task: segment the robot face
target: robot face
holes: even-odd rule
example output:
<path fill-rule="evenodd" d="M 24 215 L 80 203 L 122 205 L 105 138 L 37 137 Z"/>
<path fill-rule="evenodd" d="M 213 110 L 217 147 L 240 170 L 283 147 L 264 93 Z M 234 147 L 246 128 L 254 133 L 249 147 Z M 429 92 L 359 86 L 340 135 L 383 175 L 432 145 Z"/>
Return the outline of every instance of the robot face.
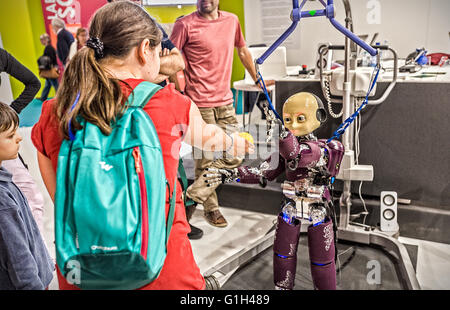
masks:
<path fill-rule="evenodd" d="M 283 109 L 283 118 L 285 127 L 291 131 L 296 136 L 304 136 L 311 133 L 321 125 L 320 121 L 317 118 L 317 111 L 319 108 L 316 98 L 310 93 L 303 92 L 292 95 L 284 104 Z"/>

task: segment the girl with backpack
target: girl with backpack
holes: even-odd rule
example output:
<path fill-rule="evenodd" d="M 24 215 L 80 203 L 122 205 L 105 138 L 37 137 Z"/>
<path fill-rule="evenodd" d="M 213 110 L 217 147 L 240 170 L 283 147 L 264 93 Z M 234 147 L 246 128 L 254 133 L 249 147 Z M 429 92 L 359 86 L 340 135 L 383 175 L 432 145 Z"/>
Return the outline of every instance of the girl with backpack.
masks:
<path fill-rule="evenodd" d="M 70 139 L 75 139 L 73 143 L 81 143 L 98 138 L 106 139 L 117 130 L 114 124 L 121 124 L 121 118 L 129 112 L 129 98 L 138 98 L 138 93 L 153 81 L 159 72 L 160 64 L 159 55 L 160 51 L 161 33 L 154 21 L 144 9 L 128 1 L 107 4 L 98 10 L 92 18 L 89 31 L 90 37 L 86 48 L 79 50 L 67 67 L 55 98 L 44 103 L 40 120 L 34 127 L 32 133 L 32 140 L 38 151 L 38 162 L 44 182 L 51 196 L 55 201 L 56 214 L 66 210 L 58 210 L 58 197 L 64 197 L 55 188 L 66 181 L 56 177 L 64 173 L 69 178 L 76 174 L 114 173 L 116 166 L 107 162 L 94 162 L 84 171 L 69 172 L 57 169 L 64 159 L 62 145 L 70 145 L 66 148 L 72 157 Z M 205 282 L 195 261 L 187 234 L 190 230 L 186 217 L 182 198 L 181 187 L 177 180 L 178 155 L 182 140 L 196 147 L 212 151 L 226 151 L 234 156 L 242 156 L 253 151 L 255 147 L 237 134 L 228 135 L 217 126 L 205 124 L 196 105 L 188 98 L 176 91 L 172 83 L 164 88 L 154 91 L 150 100 L 143 106 L 143 110 L 150 117 L 160 142 L 165 175 L 169 189 L 165 201 L 165 216 L 169 217 L 171 190 L 176 187 L 173 221 L 167 243 L 167 253 L 162 268 L 155 279 L 143 285 L 136 283 L 135 288 L 144 289 L 205 289 Z M 67 272 L 58 264 L 57 272 L 60 289 L 78 289 L 80 285 L 63 276 Z M 114 246 L 98 244 L 89 247 L 96 253 L 112 250 Z M 103 134 L 96 136 L 83 136 L 93 125 Z M 131 134 L 123 139 L 125 143 L 148 139 Z M 100 191 L 111 191 L 108 184 L 96 184 Z M 98 223 L 101 229 L 108 230 L 108 223 Z M 82 241 L 77 239 L 76 246 L 82 248 Z M 114 136 L 114 141 L 108 139 L 108 144 L 118 143 Z M 55 226 L 63 226 L 67 224 L 55 222 Z M 159 168 L 143 166 L 147 170 Z M 67 196 L 75 194 L 68 189 Z M 92 211 L 93 222 L 97 214 Z M 136 160 L 136 170 L 141 168 Z M 98 206 L 92 203 L 92 210 Z M 123 187 L 127 187 L 125 178 Z M 61 219 L 71 218 L 67 215 Z"/>

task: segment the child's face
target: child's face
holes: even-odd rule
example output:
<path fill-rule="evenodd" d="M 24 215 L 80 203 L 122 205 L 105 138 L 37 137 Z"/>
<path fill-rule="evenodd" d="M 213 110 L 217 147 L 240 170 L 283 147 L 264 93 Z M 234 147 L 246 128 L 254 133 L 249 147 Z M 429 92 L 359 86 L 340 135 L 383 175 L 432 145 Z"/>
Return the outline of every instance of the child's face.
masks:
<path fill-rule="evenodd" d="M 10 129 L 0 133 L 0 161 L 14 159 L 18 157 L 19 147 L 20 149 L 20 144 L 19 144 L 22 140 L 22 138 L 16 129 L 10 127 Z"/>

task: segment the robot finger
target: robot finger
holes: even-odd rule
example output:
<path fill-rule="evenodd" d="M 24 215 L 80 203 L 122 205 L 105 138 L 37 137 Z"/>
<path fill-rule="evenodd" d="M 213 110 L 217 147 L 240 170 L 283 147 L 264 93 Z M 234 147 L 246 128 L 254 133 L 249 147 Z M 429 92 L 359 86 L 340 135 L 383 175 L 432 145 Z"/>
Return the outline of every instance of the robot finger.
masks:
<path fill-rule="evenodd" d="M 222 183 L 220 180 L 219 182 L 209 183 L 208 182 L 207 187 L 212 187 L 222 184 Z"/>
<path fill-rule="evenodd" d="M 205 180 L 205 183 L 210 184 L 216 183 L 218 182 L 222 182 L 222 178 L 220 177 L 216 177 L 214 178 L 210 178 Z"/>
<path fill-rule="evenodd" d="M 208 179 L 215 178 L 221 178 L 221 174 L 219 173 L 207 173 L 209 174 L 204 174 L 203 176 Z"/>
<path fill-rule="evenodd" d="M 217 174 L 221 174 L 227 176 L 231 176 L 231 172 L 226 169 L 210 168 L 205 169 L 209 172 Z"/>

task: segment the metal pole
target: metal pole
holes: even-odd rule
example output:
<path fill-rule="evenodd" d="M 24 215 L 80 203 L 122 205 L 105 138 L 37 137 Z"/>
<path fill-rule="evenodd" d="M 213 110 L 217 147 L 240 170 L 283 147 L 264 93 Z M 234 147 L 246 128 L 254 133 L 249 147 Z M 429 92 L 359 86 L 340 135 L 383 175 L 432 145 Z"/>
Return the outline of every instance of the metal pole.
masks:
<path fill-rule="evenodd" d="M 353 99 L 351 95 L 351 89 L 352 87 L 350 77 L 350 40 L 346 35 L 345 42 L 345 61 L 344 82 L 343 89 L 344 87 L 343 102 L 343 119 L 344 121 L 349 118 L 352 114 L 354 109 L 353 106 Z M 351 180 L 344 180 L 343 191 L 340 200 L 340 212 L 339 229 L 347 229 L 349 224 L 350 213 L 351 203 Z M 344 147 L 346 152 L 352 150 L 353 146 L 352 134 L 354 126 L 353 127 L 353 123 L 348 130 L 344 132 L 342 139 Z M 349 27 L 350 21 L 347 17 L 346 26 Z"/>

